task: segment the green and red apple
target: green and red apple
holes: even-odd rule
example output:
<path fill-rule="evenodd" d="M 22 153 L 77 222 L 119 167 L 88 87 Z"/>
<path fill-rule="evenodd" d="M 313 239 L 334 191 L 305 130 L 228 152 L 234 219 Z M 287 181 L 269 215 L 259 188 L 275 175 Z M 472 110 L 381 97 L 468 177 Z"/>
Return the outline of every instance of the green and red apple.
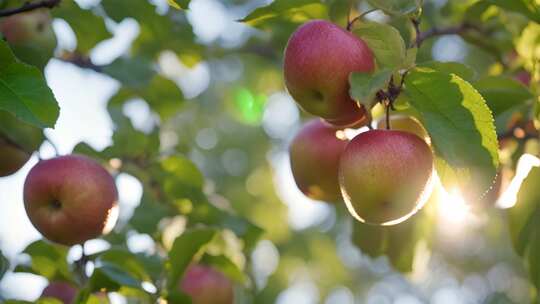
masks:
<path fill-rule="evenodd" d="M 344 200 L 349 211 L 359 221 L 370 224 L 383 225 L 393 225 L 405 220 L 417 212 L 428 199 L 432 189 L 433 156 L 430 148 L 422 138 L 408 132 L 393 130 L 372 130 L 360 134 L 353 138 L 344 151 L 340 161 L 339 178 Z"/>
<path fill-rule="evenodd" d="M 299 106 L 309 113 L 320 117 L 332 124 L 340 127 L 365 125 L 368 121 L 365 109 L 352 99 L 349 94 L 349 75 L 353 72 L 371 72 L 375 69 L 374 55 L 365 42 L 351 33 L 328 21 L 322 20 L 313 20 L 302 25 L 292 34 L 285 49 L 284 68 L 285 83 L 288 90 Z"/>
<path fill-rule="evenodd" d="M 314 119 L 304 125 L 300 131 L 293 140 L 290 146 L 290 163 L 294 179 L 299 189 L 307 196 L 313 199 L 329 202 L 340 202 L 342 199 L 338 179 L 338 171 L 340 158 L 348 142 L 347 138 L 338 138 L 336 135 L 337 130 L 328 124 L 319 119 Z"/>

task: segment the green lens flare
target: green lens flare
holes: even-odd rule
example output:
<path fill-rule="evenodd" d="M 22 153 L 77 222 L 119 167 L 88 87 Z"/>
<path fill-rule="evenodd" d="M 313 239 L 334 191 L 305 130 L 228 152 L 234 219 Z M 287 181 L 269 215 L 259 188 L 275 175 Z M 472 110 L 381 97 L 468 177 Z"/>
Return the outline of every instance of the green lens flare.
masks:
<path fill-rule="evenodd" d="M 249 90 L 245 88 L 241 88 L 236 90 L 234 99 L 236 108 L 242 120 L 247 123 L 256 125 L 261 123 L 264 110 L 264 106 L 267 99 L 266 95 L 262 94 L 255 95 Z"/>

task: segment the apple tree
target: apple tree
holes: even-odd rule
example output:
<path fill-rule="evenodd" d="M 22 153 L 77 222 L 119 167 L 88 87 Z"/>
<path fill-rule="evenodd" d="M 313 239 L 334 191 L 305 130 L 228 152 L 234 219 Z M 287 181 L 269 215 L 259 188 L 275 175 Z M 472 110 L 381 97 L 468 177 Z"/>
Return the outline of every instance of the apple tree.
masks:
<path fill-rule="evenodd" d="M 540 11 L 539 0 L 166 0 L 29 0 L 0 0 L 0 190 L 21 194 L 22 200 L 5 200 L 0 192 L 0 205 L 17 205 L 40 236 L 14 255 L 6 255 L 0 230 L 0 303 L 190 303 L 199 304 L 272 303 L 540 303 Z M 110 143 L 104 148 L 82 141 L 63 153 L 49 134 L 57 128 L 65 103 L 75 104 L 81 114 L 91 109 L 75 100 L 63 101 L 52 89 L 50 67 L 55 62 L 89 75 L 100 75 L 117 86 L 105 105 L 112 124 Z M 20 298 L 1 283 L 21 273 L 46 280 L 46 285 L 37 298 Z M 121 196 L 132 190 L 120 186 L 119 180 L 127 175 L 138 182 L 142 193 L 135 208 L 126 214 Z M 1 182 L 25 171 L 24 186 L 4 190 Z M 126 23 L 137 29 L 131 40 L 119 36 Z M 206 83 L 185 80 L 202 69 L 207 72 Z M 107 61 L 95 55 L 101 49 L 115 54 Z M 145 238 L 145 249 L 136 248 L 137 239 Z M 52 157 L 43 152 L 45 146 L 55 151 Z M 220 33 L 208 39 L 204 30 Z"/>

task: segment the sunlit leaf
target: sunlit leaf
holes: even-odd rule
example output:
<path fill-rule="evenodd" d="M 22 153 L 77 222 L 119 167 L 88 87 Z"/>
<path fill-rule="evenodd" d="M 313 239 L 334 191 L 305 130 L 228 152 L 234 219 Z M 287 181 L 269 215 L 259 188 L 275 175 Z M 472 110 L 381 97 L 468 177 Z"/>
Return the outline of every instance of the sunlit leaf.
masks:
<path fill-rule="evenodd" d="M 467 82 L 455 74 L 448 74 L 427 68 L 415 68 L 406 78 L 406 93 L 409 97 L 409 102 L 419 114 L 420 119 L 430 135 L 435 152 L 441 160 L 436 163 L 439 176 L 446 187 L 459 186 L 464 194 L 470 199 L 477 199 L 489 188 L 496 175 L 496 171 L 499 162 L 498 153 L 498 144 L 493 117 L 482 96 Z"/>
<path fill-rule="evenodd" d="M 374 100 L 377 92 L 380 90 L 385 89 L 389 82 L 392 75 L 392 71 L 388 69 L 384 69 L 371 73 L 367 73 L 355 72 L 351 73 L 349 80 L 350 86 L 350 96 L 352 97 L 361 104 L 365 107 L 369 109 L 373 106 L 376 101 Z"/>
<path fill-rule="evenodd" d="M 386 24 L 368 21 L 364 21 L 355 25 L 353 32 L 355 34 L 367 43 L 369 47 L 373 52 L 379 65 L 386 68 L 395 69 L 401 66 L 406 58 L 406 48 L 405 43 L 398 30 L 391 26 Z"/>

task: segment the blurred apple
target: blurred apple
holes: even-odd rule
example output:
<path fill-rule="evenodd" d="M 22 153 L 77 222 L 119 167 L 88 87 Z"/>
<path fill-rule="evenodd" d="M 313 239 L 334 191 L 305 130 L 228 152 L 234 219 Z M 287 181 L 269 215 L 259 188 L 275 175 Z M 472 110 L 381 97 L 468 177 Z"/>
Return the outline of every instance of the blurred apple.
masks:
<path fill-rule="evenodd" d="M 77 288 L 70 283 L 57 281 L 58 282 L 52 282 L 43 290 L 40 298 L 52 298 L 60 300 L 63 304 L 73 304 L 78 292 Z"/>
<path fill-rule="evenodd" d="M 234 301 L 234 296 L 233 283 L 221 273 L 208 266 L 197 264 L 192 264 L 187 270 L 180 284 L 180 289 L 191 297 L 193 304 L 232 304 Z"/>

